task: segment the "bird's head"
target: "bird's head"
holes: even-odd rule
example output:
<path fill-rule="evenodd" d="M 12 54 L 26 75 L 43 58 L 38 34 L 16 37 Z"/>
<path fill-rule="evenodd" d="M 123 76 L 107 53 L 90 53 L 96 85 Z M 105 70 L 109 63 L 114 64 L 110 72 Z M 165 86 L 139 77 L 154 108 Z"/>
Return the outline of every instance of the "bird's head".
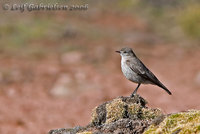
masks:
<path fill-rule="evenodd" d="M 123 57 L 135 57 L 136 56 L 132 49 L 127 47 L 126 48 L 122 48 L 120 51 L 116 51 L 117 53 L 121 53 L 119 54 Z"/>

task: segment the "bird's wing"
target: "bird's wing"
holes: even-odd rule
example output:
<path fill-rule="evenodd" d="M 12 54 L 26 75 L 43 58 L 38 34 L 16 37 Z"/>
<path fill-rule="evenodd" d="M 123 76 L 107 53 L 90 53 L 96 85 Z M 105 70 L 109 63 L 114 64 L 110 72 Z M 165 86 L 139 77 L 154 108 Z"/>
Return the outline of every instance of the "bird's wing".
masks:
<path fill-rule="evenodd" d="M 131 61 L 129 60 L 127 60 L 126 63 L 131 69 L 133 71 L 143 78 L 144 79 L 145 79 L 151 82 L 156 85 L 157 85 L 162 88 L 169 94 L 171 95 L 171 92 L 163 85 L 151 71 L 137 58 Z"/>
<path fill-rule="evenodd" d="M 131 69 L 133 71 L 143 78 L 155 84 L 158 84 L 158 80 L 154 74 L 138 59 L 137 59 L 130 61 L 131 60 L 127 60 L 126 63 Z"/>

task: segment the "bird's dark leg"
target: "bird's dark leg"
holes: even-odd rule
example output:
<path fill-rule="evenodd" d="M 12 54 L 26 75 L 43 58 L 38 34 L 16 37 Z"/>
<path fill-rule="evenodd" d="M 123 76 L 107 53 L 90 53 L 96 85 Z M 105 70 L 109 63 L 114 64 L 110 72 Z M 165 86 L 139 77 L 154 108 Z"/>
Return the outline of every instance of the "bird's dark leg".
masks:
<path fill-rule="evenodd" d="M 139 87 L 140 87 L 141 83 L 138 83 L 138 85 L 131 95 L 130 97 L 132 97 L 136 94 Z"/>

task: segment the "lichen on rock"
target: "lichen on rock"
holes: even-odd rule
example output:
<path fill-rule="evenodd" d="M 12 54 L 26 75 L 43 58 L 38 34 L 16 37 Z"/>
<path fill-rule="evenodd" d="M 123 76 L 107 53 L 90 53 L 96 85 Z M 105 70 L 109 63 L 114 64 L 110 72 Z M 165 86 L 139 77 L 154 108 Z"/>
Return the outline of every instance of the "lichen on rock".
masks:
<path fill-rule="evenodd" d="M 91 122 L 95 125 L 100 125 L 104 123 L 107 124 L 114 122 L 120 119 L 123 119 L 128 118 L 134 120 L 148 120 L 150 121 L 159 116 L 163 115 L 161 111 L 162 110 L 148 108 L 145 106 L 147 102 L 141 97 L 139 95 L 135 95 L 132 99 L 132 97 L 119 97 L 103 104 L 95 108 L 92 113 L 92 118 Z M 104 111 L 99 112 L 99 109 L 101 109 Z M 105 119 L 102 119 L 103 118 Z"/>
<path fill-rule="evenodd" d="M 168 116 L 158 125 L 153 124 L 143 133 L 146 134 L 153 134 L 151 133 L 158 134 L 162 133 L 171 134 L 187 134 L 193 134 L 200 133 L 200 111 L 194 110 L 189 110 L 191 111 L 177 113 L 173 114 L 172 114 Z"/>
<path fill-rule="evenodd" d="M 168 115 L 164 115 L 161 110 L 157 108 L 155 109 L 149 108 L 146 106 L 147 102 L 143 98 L 138 95 L 133 96 L 135 97 L 119 97 L 114 99 L 110 101 L 105 102 L 102 104 L 94 108 L 92 112 L 91 121 L 87 126 L 83 127 L 78 126 L 74 128 L 68 129 L 63 129 L 51 130 L 48 134 L 143 134 L 141 133 L 148 134 L 193 134 L 200 133 L 200 111 L 191 110 L 191 111 L 177 113 Z"/>
<path fill-rule="evenodd" d="M 119 98 L 116 98 L 118 99 L 114 99 L 111 103 L 106 104 L 106 110 L 107 112 L 106 117 L 106 121 L 105 123 L 107 124 L 118 120 L 122 118 L 123 118 L 123 115 L 124 117 L 126 113 L 125 112 L 125 106 L 126 106 L 124 102 Z"/>
<path fill-rule="evenodd" d="M 138 95 L 133 96 L 135 97 L 119 97 L 110 101 L 104 103 L 92 110 L 92 114 L 91 125 L 98 129 L 101 132 L 112 133 L 116 132 L 127 133 L 142 133 L 153 121 L 156 118 L 163 115 L 160 109 L 153 109 L 146 107 L 147 101 Z"/>

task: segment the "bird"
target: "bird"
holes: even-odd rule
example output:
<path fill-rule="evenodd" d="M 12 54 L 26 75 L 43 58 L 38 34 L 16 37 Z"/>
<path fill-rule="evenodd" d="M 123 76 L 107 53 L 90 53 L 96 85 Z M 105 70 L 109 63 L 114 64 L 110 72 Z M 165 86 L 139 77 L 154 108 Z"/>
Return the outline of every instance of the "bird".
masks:
<path fill-rule="evenodd" d="M 118 53 L 120 53 L 121 57 L 121 69 L 125 77 L 129 80 L 133 82 L 138 84 L 134 91 L 132 92 L 131 97 L 138 93 L 137 92 L 141 84 L 151 84 L 156 85 L 163 89 L 170 95 L 172 94 L 158 79 L 143 63 L 135 54 L 131 48 L 127 47 L 123 48 L 119 51 L 115 51 Z"/>

